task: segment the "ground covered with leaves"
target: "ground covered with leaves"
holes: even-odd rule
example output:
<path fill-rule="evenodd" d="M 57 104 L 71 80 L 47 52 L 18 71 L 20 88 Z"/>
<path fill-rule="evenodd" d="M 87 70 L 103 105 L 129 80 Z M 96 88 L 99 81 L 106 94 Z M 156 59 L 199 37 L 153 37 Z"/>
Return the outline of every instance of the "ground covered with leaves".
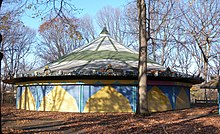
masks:
<path fill-rule="evenodd" d="M 131 113 L 96 113 L 82 114 L 76 113 L 54 112 L 38 112 L 34 111 L 18 110 L 13 106 L 3 106 L 1 110 L 2 114 L 2 120 L 1 124 L 3 133 L 64 133 L 151 133 L 155 134 L 166 133 L 184 133 L 189 134 L 189 133 L 220 134 L 220 115 L 218 115 L 218 106 L 204 107 L 196 107 L 189 109 L 180 110 L 163 112 L 158 113 L 154 113 L 148 116 L 138 115 Z"/>

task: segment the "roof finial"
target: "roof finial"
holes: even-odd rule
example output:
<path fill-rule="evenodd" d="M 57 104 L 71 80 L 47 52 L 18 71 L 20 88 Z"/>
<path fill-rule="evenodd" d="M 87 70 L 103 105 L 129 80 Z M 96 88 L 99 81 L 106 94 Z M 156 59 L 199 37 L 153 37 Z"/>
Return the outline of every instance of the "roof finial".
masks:
<path fill-rule="evenodd" d="M 109 36 L 110 35 L 106 27 L 104 27 L 100 34 L 100 36 Z"/>

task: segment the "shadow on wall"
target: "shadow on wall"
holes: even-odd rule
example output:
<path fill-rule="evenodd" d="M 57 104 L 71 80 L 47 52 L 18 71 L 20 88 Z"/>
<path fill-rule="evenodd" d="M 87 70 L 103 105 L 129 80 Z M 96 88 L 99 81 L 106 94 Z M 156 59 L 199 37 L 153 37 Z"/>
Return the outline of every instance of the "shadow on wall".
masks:
<path fill-rule="evenodd" d="M 39 111 L 44 111 L 44 107 L 45 107 L 45 111 L 51 111 L 68 112 L 79 112 L 76 100 L 64 89 L 60 86 L 55 86 L 53 90 L 48 93 L 42 101 L 40 107 L 39 106 Z"/>
<path fill-rule="evenodd" d="M 176 97 L 175 98 L 175 100 L 170 100 L 169 97 L 164 94 L 157 86 L 153 86 L 148 92 L 148 99 L 149 111 L 152 112 L 158 112 L 172 110 L 177 109 L 181 109 L 190 108 L 190 102 L 189 97 L 186 92 L 186 89 L 182 88 L 181 88 L 179 93 L 177 95 L 173 92 L 172 96 Z M 172 108 L 172 103 L 174 103 L 174 108 Z M 178 90 L 176 89 L 178 88 L 174 89 L 172 90 Z"/>
<path fill-rule="evenodd" d="M 116 90 L 113 87 L 109 86 L 105 86 L 95 94 L 90 97 L 87 101 L 84 110 L 84 112 L 132 112 L 132 108 L 131 108 L 129 100 Z"/>
<path fill-rule="evenodd" d="M 185 90 L 183 89 L 185 88 L 182 88 L 179 93 L 176 97 L 176 105 L 175 109 L 179 109 L 190 108 L 190 101 L 188 95 L 187 95 Z"/>
<path fill-rule="evenodd" d="M 172 106 L 169 99 L 158 87 L 154 86 L 148 91 L 148 101 L 149 111 L 152 112 L 156 112 L 160 111 L 159 112 L 163 111 L 172 110 Z"/>
<path fill-rule="evenodd" d="M 20 97 L 20 102 L 19 100 L 18 107 L 19 109 L 32 110 L 36 110 L 36 107 L 35 100 L 29 88 L 27 87 L 26 86 L 23 92 Z"/>

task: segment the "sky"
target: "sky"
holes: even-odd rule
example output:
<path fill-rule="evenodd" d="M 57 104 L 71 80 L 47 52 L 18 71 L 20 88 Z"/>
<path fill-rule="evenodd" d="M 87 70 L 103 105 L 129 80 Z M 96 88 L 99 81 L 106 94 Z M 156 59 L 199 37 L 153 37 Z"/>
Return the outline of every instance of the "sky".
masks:
<path fill-rule="evenodd" d="M 93 17 L 96 15 L 97 11 L 98 11 L 104 7 L 107 6 L 115 7 L 119 8 L 123 8 L 129 1 L 130 0 L 72 0 L 76 8 L 78 8 L 82 9 L 81 13 L 80 14 L 76 14 L 76 17 L 80 17 L 85 15 L 87 14 Z M 37 30 L 39 26 L 43 23 L 40 19 L 41 18 L 32 18 L 27 14 L 30 14 L 30 11 L 27 12 L 29 13 L 25 13 L 22 18 L 22 20 L 26 26 L 27 26 L 33 29 Z"/>
<path fill-rule="evenodd" d="M 110 6 L 116 8 L 123 8 L 130 0 L 71 0 L 73 1 L 76 8 L 78 8 L 82 9 L 81 13 L 76 15 L 75 17 L 80 17 L 88 14 L 89 15 L 93 17 L 94 17 L 99 10 L 106 6 Z M 39 18 L 32 18 L 31 15 L 35 12 L 31 12 L 31 10 L 27 10 L 26 14 L 25 12 L 21 19 L 24 23 L 24 25 L 28 26 L 28 27 L 37 31 L 38 31 L 39 26 L 44 22 Z M 29 55 L 28 59 L 31 61 L 34 60 L 35 55 Z M 37 33 L 37 38 L 41 38 L 38 35 Z"/>

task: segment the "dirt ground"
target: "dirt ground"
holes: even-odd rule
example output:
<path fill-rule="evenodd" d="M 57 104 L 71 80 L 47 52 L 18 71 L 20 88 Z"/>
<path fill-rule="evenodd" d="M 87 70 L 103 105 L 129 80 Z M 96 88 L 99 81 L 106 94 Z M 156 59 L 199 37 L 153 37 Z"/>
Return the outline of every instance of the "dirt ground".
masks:
<path fill-rule="evenodd" d="M 210 134 L 220 134 L 220 116 L 218 113 L 218 106 L 204 107 L 196 107 L 189 109 L 156 113 L 154 113 L 148 116 L 137 115 L 130 113 L 107 113 L 103 114 L 99 113 L 81 114 L 76 113 L 54 112 L 41 112 L 20 110 L 16 110 L 14 106 L 6 106 L 4 105 L 1 110 L 2 114 L 2 120 L 1 124 L 3 133 L 50 133 L 54 134 L 57 133 L 118 133 L 137 133 L 168 134 L 172 133 L 189 134 L 199 133 Z"/>

